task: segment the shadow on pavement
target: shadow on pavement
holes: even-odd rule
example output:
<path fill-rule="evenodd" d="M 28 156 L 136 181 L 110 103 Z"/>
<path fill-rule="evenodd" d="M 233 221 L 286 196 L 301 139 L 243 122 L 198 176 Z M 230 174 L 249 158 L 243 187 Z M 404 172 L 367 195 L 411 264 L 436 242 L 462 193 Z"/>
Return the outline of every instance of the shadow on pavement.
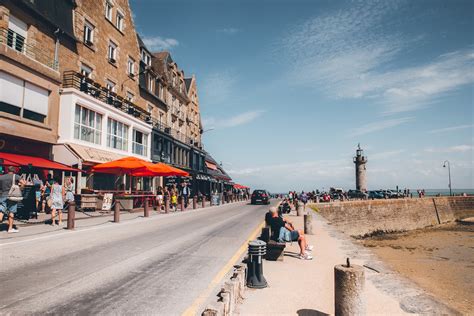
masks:
<path fill-rule="evenodd" d="M 330 314 L 326 314 L 326 313 L 311 309 L 301 309 L 297 311 L 298 316 L 327 316 Z"/>

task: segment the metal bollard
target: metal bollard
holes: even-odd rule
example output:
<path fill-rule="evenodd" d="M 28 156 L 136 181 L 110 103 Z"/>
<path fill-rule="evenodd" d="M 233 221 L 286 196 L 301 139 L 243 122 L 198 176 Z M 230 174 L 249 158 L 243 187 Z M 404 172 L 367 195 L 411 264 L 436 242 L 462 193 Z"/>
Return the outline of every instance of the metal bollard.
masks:
<path fill-rule="evenodd" d="M 165 213 L 169 213 L 169 198 L 168 196 L 164 196 L 164 205 Z"/>
<path fill-rule="evenodd" d="M 357 265 L 351 265 L 348 257 L 346 265 L 336 265 L 334 268 L 335 276 L 335 315 L 338 316 L 361 315 L 365 315 L 365 295 L 364 291 L 365 285 L 365 281 L 364 268 Z"/>
<path fill-rule="evenodd" d="M 196 209 L 197 207 L 197 196 L 193 196 L 193 209 Z"/>
<path fill-rule="evenodd" d="M 305 214 L 304 217 L 304 234 L 311 235 L 313 234 L 312 227 L 312 215 L 310 214 Z"/>
<path fill-rule="evenodd" d="M 203 195 L 202 198 L 202 208 L 205 208 L 206 198 L 207 197 Z"/>
<path fill-rule="evenodd" d="M 184 198 L 185 197 L 181 196 L 180 201 L 180 210 L 183 211 L 185 210 L 184 202 Z"/>
<path fill-rule="evenodd" d="M 144 201 L 144 217 L 149 217 L 149 202 L 148 198 L 145 198 Z"/>
<path fill-rule="evenodd" d="M 254 240 L 249 242 L 248 247 L 248 259 L 247 266 L 248 264 L 247 281 L 247 286 L 250 288 L 267 288 L 268 284 L 263 274 L 263 258 L 266 253 L 266 242 L 259 240 Z"/>
<path fill-rule="evenodd" d="M 114 221 L 115 223 L 119 223 L 120 221 L 120 204 L 117 200 L 115 203 L 114 210 Z"/>
<path fill-rule="evenodd" d="M 67 225 L 67 229 L 70 230 L 74 229 L 75 227 L 75 209 L 76 207 L 75 202 L 70 202 L 68 206 L 68 212 Z"/>

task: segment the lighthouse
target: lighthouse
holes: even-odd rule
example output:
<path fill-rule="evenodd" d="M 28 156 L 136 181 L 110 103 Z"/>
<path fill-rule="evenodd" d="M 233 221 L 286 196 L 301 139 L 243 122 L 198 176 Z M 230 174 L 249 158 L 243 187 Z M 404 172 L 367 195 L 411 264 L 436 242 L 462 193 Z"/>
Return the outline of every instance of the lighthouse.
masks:
<path fill-rule="evenodd" d="M 364 154 L 362 148 L 361 150 L 360 143 L 359 143 L 356 151 L 356 155 L 353 159 L 354 164 L 355 162 L 356 184 L 356 189 L 365 192 L 367 191 L 367 187 L 366 168 L 367 158 Z"/>

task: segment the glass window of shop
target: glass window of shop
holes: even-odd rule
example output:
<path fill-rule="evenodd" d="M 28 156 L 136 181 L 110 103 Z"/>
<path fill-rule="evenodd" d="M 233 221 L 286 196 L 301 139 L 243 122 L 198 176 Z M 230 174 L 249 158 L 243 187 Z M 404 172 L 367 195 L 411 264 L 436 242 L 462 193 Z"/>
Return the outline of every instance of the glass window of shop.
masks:
<path fill-rule="evenodd" d="M 75 113 L 74 134 L 74 138 L 80 140 L 96 144 L 101 144 L 102 119 L 102 115 L 86 108 L 76 104 Z"/>
<path fill-rule="evenodd" d="M 140 131 L 134 129 L 133 132 L 133 139 L 132 143 L 133 147 L 133 153 L 144 156 L 148 156 L 148 134 L 146 134 Z"/>
<path fill-rule="evenodd" d="M 124 124 L 110 118 L 109 117 L 107 127 L 107 147 L 121 150 L 126 151 L 128 150 L 128 126 Z"/>

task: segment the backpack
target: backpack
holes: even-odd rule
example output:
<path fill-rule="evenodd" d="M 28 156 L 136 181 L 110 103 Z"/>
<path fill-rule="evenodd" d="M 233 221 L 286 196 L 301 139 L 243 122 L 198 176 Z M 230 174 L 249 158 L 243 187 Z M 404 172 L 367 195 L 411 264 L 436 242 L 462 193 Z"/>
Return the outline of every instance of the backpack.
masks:
<path fill-rule="evenodd" d="M 23 199 L 22 193 L 20 188 L 15 182 L 15 175 L 13 175 L 13 178 L 12 185 L 8 193 L 8 200 L 16 202 L 22 201 Z"/>

